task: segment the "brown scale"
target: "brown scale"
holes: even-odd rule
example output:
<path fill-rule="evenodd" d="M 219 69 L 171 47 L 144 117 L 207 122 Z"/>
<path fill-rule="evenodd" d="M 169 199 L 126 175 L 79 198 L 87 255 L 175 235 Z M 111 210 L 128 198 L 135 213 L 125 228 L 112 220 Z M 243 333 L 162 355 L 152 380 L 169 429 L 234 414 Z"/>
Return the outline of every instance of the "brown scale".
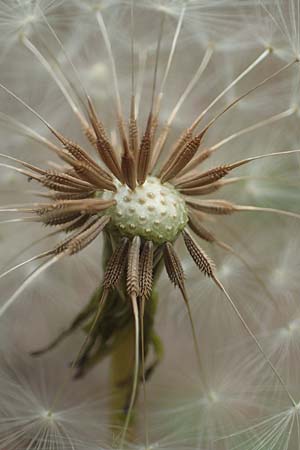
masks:
<path fill-rule="evenodd" d="M 153 141 L 155 137 L 156 132 L 159 126 L 159 119 L 157 115 L 154 115 L 152 119 L 151 132 L 151 140 Z"/>
<path fill-rule="evenodd" d="M 139 280 L 139 284 L 140 288 L 139 297 L 144 301 L 151 297 L 150 296 L 152 291 L 153 279 L 153 265 L 154 247 L 152 241 L 146 241 L 143 246 L 140 257 Z"/>
<path fill-rule="evenodd" d="M 87 222 L 77 229 L 74 230 L 73 234 L 72 234 L 64 239 L 56 245 L 52 251 L 55 254 L 59 254 L 65 251 L 68 247 L 68 245 L 72 240 L 73 239 L 77 237 L 83 232 L 87 229 L 93 224 L 97 222 L 97 219 L 93 218 L 90 218 Z"/>
<path fill-rule="evenodd" d="M 106 171 L 99 166 L 89 155 L 89 154 L 76 143 L 69 140 L 65 138 L 59 133 L 55 132 L 56 137 L 63 143 L 65 150 L 67 150 L 72 157 L 71 158 L 66 155 L 63 155 L 63 159 L 68 163 L 76 168 L 76 163 L 80 162 L 96 172 L 99 173 L 99 176 L 109 181 L 113 180 L 112 179 L 111 175 Z"/>
<path fill-rule="evenodd" d="M 181 188 L 196 188 L 204 186 L 215 182 L 219 180 L 228 174 L 232 170 L 230 165 L 224 165 L 209 170 L 201 174 L 198 174 L 194 176 L 187 176 L 182 180 L 176 181 L 176 187 Z"/>
<path fill-rule="evenodd" d="M 183 195 L 194 196 L 203 195 L 207 195 L 213 193 L 217 191 L 222 187 L 225 186 L 223 185 L 225 184 L 218 181 L 213 183 L 206 186 L 204 186 L 193 188 L 178 188 L 178 189 Z"/>
<path fill-rule="evenodd" d="M 227 215 L 231 214 L 236 211 L 237 211 L 236 207 L 231 203 L 227 201 L 223 200 L 212 200 L 208 202 L 198 202 L 194 201 L 186 200 L 187 205 L 194 209 L 207 213 L 211 214 L 222 215 Z"/>
<path fill-rule="evenodd" d="M 75 164 L 74 162 L 74 167 L 75 171 L 78 176 L 91 184 L 99 189 L 104 189 L 114 191 L 116 190 L 114 183 L 108 180 L 104 177 L 101 174 L 88 164 L 84 162 L 76 162 Z"/>
<path fill-rule="evenodd" d="M 93 163 L 95 164 L 86 163 L 87 166 L 91 168 L 92 171 L 96 172 L 99 176 L 99 177 L 104 179 L 105 180 L 110 183 L 112 183 L 113 179 L 113 176 L 109 173 L 102 167 L 100 166 L 98 162 Z M 82 164 L 85 162 L 81 162 Z"/>
<path fill-rule="evenodd" d="M 77 193 L 82 192 L 82 189 L 76 188 L 55 182 L 46 178 L 40 178 L 36 181 L 38 181 L 44 186 L 51 190 L 68 193 Z"/>
<path fill-rule="evenodd" d="M 135 159 L 134 155 L 130 149 L 126 146 L 122 155 L 121 164 L 122 171 L 124 179 L 127 185 L 133 190 L 135 189 L 136 185 L 136 166 Z"/>
<path fill-rule="evenodd" d="M 96 163 L 91 164 L 89 161 L 83 160 L 78 160 L 74 158 L 69 156 L 64 155 L 63 154 L 62 159 L 69 164 L 72 168 L 70 169 L 66 169 L 64 172 L 71 175 L 76 178 L 78 178 L 78 174 L 76 170 L 76 169 L 80 169 L 82 167 L 86 167 L 88 171 L 89 170 L 98 174 L 100 178 L 105 180 L 109 183 L 113 182 L 112 181 L 112 177 L 105 171 Z M 79 179 L 81 178 L 80 176 Z"/>
<path fill-rule="evenodd" d="M 126 266 L 127 262 L 128 251 L 129 239 L 127 238 L 123 238 L 120 243 L 114 251 L 109 260 L 105 270 L 103 281 L 103 285 L 104 289 L 109 289 L 116 286 L 122 276 Z"/>
<path fill-rule="evenodd" d="M 119 134 L 123 150 L 123 152 L 127 154 L 129 152 L 131 152 L 131 148 L 130 150 L 129 145 L 127 138 L 124 121 L 123 117 L 121 117 L 118 113 L 117 120 L 117 127 L 118 125 Z"/>
<path fill-rule="evenodd" d="M 61 134 L 56 132 L 56 136 L 60 141 L 63 145 L 65 150 L 66 150 L 76 159 L 80 161 L 84 161 L 88 163 L 92 166 L 96 164 L 94 161 L 84 149 L 78 144 L 66 138 L 62 135 Z"/>
<path fill-rule="evenodd" d="M 147 123 L 146 129 L 141 142 L 138 154 L 137 178 L 138 183 L 141 185 L 145 182 L 146 177 L 147 177 L 152 154 L 151 152 L 152 148 L 152 139 L 151 135 L 152 123 L 152 114 L 150 114 Z"/>
<path fill-rule="evenodd" d="M 66 214 L 62 216 L 60 216 L 52 214 L 46 214 L 42 216 L 43 222 L 46 226 L 55 226 L 64 224 L 74 220 L 74 219 L 78 219 L 82 216 L 81 213 L 69 213 L 71 214 Z"/>
<path fill-rule="evenodd" d="M 188 224 L 191 229 L 197 236 L 206 241 L 211 243 L 215 241 L 215 238 L 212 233 L 208 230 L 200 223 L 200 218 L 196 216 L 198 212 L 194 211 L 189 211 L 189 219 Z"/>
<path fill-rule="evenodd" d="M 48 170 L 46 174 L 45 175 L 46 179 L 48 179 L 57 183 L 64 184 L 71 187 L 84 190 L 90 190 L 93 186 L 89 183 L 85 182 L 85 181 L 78 178 L 76 178 L 68 174 L 52 170 Z"/>
<path fill-rule="evenodd" d="M 211 277 L 213 276 L 214 265 L 213 264 L 202 249 L 197 245 L 190 235 L 185 229 L 182 233 L 186 247 L 189 253 L 201 272 L 203 272 L 206 276 Z"/>
<path fill-rule="evenodd" d="M 173 246 L 170 242 L 166 242 L 163 248 L 163 252 L 165 267 L 168 275 L 171 282 L 183 292 L 185 291 L 184 278 L 184 272 L 179 258 L 175 251 Z"/>
<path fill-rule="evenodd" d="M 91 216 L 89 215 L 84 215 L 80 214 L 79 217 L 77 214 L 77 218 L 74 218 L 73 220 L 66 222 L 64 226 L 60 230 L 66 233 L 69 233 L 73 231 L 77 228 L 81 227 L 89 220 Z"/>
<path fill-rule="evenodd" d="M 67 210 L 70 205 L 70 201 L 65 200 L 67 201 L 60 201 L 50 204 L 46 204 L 48 205 L 44 207 L 36 206 L 38 207 L 32 209 L 32 211 L 41 216 L 43 215 L 52 214 L 54 215 L 62 212 L 64 214 L 68 214 L 69 211 Z"/>
<path fill-rule="evenodd" d="M 141 240 L 139 236 L 135 236 L 131 241 L 128 253 L 127 275 L 126 282 L 127 291 L 128 295 L 137 297 L 139 294 L 139 262 L 140 252 Z"/>
<path fill-rule="evenodd" d="M 193 136 L 193 134 L 191 130 L 187 129 L 182 134 L 176 142 L 171 150 L 170 154 L 166 161 L 161 168 L 158 176 L 160 178 L 168 171 L 172 164 L 173 160 L 174 160 L 185 145 L 192 140 Z"/>
<path fill-rule="evenodd" d="M 70 192 L 64 193 L 60 193 L 46 194 L 47 197 L 56 201 L 63 200 L 76 200 L 88 198 L 93 198 L 95 194 L 96 191 L 94 190 L 89 192 L 88 192 L 68 193 Z"/>
<path fill-rule="evenodd" d="M 123 181 L 123 177 L 122 173 L 115 151 L 109 141 L 107 137 L 103 132 L 103 127 L 99 125 L 100 123 L 94 108 L 90 100 L 89 101 L 89 114 L 90 120 L 97 138 L 97 142 L 96 143 L 99 154 L 102 160 L 108 168 L 119 181 Z"/>
<path fill-rule="evenodd" d="M 123 180 L 123 176 L 120 165 L 118 161 L 112 146 L 109 142 L 110 141 L 103 140 L 99 140 L 98 138 L 97 143 L 97 147 L 100 155 L 103 161 L 108 168 L 118 180 L 122 182 Z"/>
<path fill-rule="evenodd" d="M 163 183 L 175 177 L 190 161 L 193 157 L 197 151 L 200 145 L 201 141 L 203 137 L 202 133 L 193 138 L 189 141 L 179 150 L 177 154 L 174 158 L 167 171 L 162 175 L 161 179 L 162 183 Z"/>
<path fill-rule="evenodd" d="M 188 172 L 189 172 L 195 168 L 202 163 L 211 156 L 211 152 L 212 153 L 210 149 L 201 149 L 198 155 L 195 156 L 186 166 L 181 172 L 181 175 L 185 174 Z"/>
<path fill-rule="evenodd" d="M 87 98 L 88 106 L 88 110 L 90 121 L 92 125 L 93 132 L 95 136 L 97 143 L 97 135 L 95 132 L 94 126 L 96 128 L 98 133 L 103 139 L 107 141 L 109 140 L 104 126 L 103 124 L 97 115 L 95 108 L 92 101 L 90 97 Z"/>
<path fill-rule="evenodd" d="M 103 230 L 110 220 L 110 217 L 104 216 L 96 221 L 97 222 L 85 231 L 81 232 L 79 236 L 71 240 L 67 247 L 67 251 L 72 255 L 73 255 L 79 252 L 89 245 Z"/>
<path fill-rule="evenodd" d="M 38 207 L 31 209 L 36 213 L 41 216 L 49 214 L 55 215 L 59 216 L 74 212 L 74 213 L 78 212 L 79 213 L 85 212 L 95 213 L 103 211 L 116 203 L 114 200 L 99 200 L 91 198 L 92 199 L 74 200 L 64 200 L 60 201 L 50 204 L 45 207 Z"/>
<path fill-rule="evenodd" d="M 138 149 L 139 134 L 138 131 L 137 121 L 135 117 L 133 117 L 130 119 L 129 126 L 129 144 L 131 151 L 135 158 L 137 157 Z"/>
<path fill-rule="evenodd" d="M 85 127 L 83 131 L 85 136 L 92 146 L 96 148 L 97 140 L 96 134 L 95 133 L 92 127 Z"/>
<path fill-rule="evenodd" d="M 92 241 L 96 238 L 108 223 L 110 220 L 110 216 L 104 216 L 100 218 L 93 218 L 86 224 L 72 235 L 56 246 L 54 250 L 54 254 L 59 254 L 67 251 L 70 255 L 77 253 L 88 245 Z"/>

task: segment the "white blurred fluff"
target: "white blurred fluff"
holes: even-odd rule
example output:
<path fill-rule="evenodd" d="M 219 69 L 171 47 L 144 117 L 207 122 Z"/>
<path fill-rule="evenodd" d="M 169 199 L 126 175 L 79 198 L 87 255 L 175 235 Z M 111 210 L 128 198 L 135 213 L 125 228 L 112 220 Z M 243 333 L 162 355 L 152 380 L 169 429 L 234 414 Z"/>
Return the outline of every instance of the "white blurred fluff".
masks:
<path fill-rule="evenodd" d="M 85 387 L 82 383 L 75 393 L 70 383 L 69 376 L 58 360 L 64 361 L 65 355 L 56 354 L 56 359 L 48 358 L 43 361 L 37 361 L 19 354 L 15 353 L 1 357 L 0 384 L 1 399 L 0 432 L 0 449 L 22 449 L 30 450 L 34 449 L 73 450 L 95 449 L 106 448 L 107 440 L 105 409 L 105 399 Z"/>
<path fill-rule="evenodd" d="M 63 9 L 64 15 L 62 13 L 62 9 L 64 6 L 68 7 L 66 0 L 12 0 L 8 2 L 5 0 L 1 0 L 0 5 L 0 16 L 1 38 L 0 43 L 1 45 L 10 47 L 13 43 L 16 43 L 22 33 L 31 33 L 36 27 L 41 31 L 46 28 L 43 21 L 43 17 L 45 14 L 54 25 L 61 25 L 66 23 L 68 15 L 67 14 L 68 9 Z"/>

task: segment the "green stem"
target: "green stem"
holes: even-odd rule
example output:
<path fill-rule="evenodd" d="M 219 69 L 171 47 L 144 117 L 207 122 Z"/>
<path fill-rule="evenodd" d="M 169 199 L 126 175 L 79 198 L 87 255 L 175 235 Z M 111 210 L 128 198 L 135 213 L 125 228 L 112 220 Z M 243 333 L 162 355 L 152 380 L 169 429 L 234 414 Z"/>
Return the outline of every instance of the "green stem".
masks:
<path fill-rule="evenodd" d="M 123 426 L 126 416 L 132 390 L 132 383 L 134 371 L 135 351 L 135 343 L 134 328 L 130 326 L 119 331 L 115 339 L 115 343 L 114 348 L 111 354 L 110 377 L 111 388 L 113 393 L 113 396 L 111 402 L 111 413 L 112 423 L 117 426 Z M 134 430 L 134 417 L 131 421 L 128 431 L 128 437 L 133 438 Z"/>

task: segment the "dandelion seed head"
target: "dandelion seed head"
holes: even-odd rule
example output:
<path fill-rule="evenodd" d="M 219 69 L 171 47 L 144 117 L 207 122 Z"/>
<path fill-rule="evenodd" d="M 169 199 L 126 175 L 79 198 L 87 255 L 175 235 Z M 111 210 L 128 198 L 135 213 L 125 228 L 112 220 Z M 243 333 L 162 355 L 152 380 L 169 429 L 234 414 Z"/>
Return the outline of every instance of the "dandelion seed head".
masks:
<path fill-rule="evenodd" d="M 47 98 L 47 112 L 41 107 L 40 100 L 27 94 L 26 82 L 15 91 L 14 81 L 7 76 L 0 80 L 3 93 L 41 121 L 39 132 L 9 117 L 0 117 L 12 134 L 9 148 L 23 159 L 16 160 L 3 153 L 1 160 L 4 175 L 10 170 L 24 176 L 36 189 L 33 203 L 2 205 L 1 214 L 21 215 L 22 232 L 14 234 L 13 247 L 30 232 L 27 221 L 57 237 L 40 246 L 43 252 L 9 267 L 1 276 L 10 295 L 1 306 L 0 318 L 17 299 L 23 301 L 24 318 L 30 310 L 30 322 L 23 320 L 21 336 L 29 332 L 36 357 L 42 355 L 79 330 L 87 334 L 82 355 L 72 362 L 71 370 L 78 377 L 89 377 L 94 366 L 108 356 L 112 358 L 112 370 L 123 377 L 122 360 L 135 365 L 128 376 L 112 381 L 117 391 L 126 389 L 126 400 L 120 402 L 118 411 L 126 411 L 125 425 L 121 431 L 125 447 L 141 449 L 229 448 L 230 437 L 220 442 L 226 432 L 237 433 L 248 419 L 260 415 L 260 391 L 268 398 L 267 385 L 293 403 L 290 393 L 291 376 L 285 366 L 294 367 L 292 353 L 277 357 L 298 344 L 298 310 L 292 306 L 287 287 L 292 280 L 292 295 L 297 294 L 297 238 L 293 243 L 294 250 L 288 251 L 281 227 L 287 215 L 292 220 L 300 218 L 295 198 L 285 193 L 277 178 L 294 166 L 294 156 L 282 156 L 291 124 L 284 119 L 298 120 L 290 105 L 298 104 L 298 85 L 295 74 L 295 54 L 283 68 L 280 54 L 285 52 L 285 44 L 277 25 L 265 8 L 260 22 L 256 25 L 252 1 L 226 0 L 157 1 L 41 0 L 23 3 L 31 6 L 15 29 L 10 25 L 6 28 L 15 38 L 24 35 L 20 43 L 31 66 L 34 59 L 56 89 L 69 111 L 58 114 L 52 98 Z M 178 307 L 190 323 L 176 328 L 177 345 L 168 335 L 167 347 L 176 357 L 187 383 L 178 383 L 169 408 L 161 395 L 148 421 L 155 426 L 143 443 L 139 432 L 135 445 L 126 441 L 141 378 L 149 379 L 162 357 L 162 346 L 156 330 L 156 302 L 165 303 L 170 284 L 178 291 L 172 295 L 172 313 Z M 28 410 L 33 411 L 38 433 L 42 426 L 49 430 L 51 446 L 58 428 L 60 449 L 66 447 L 62 429 L 70 434 L 71 448 L 103 448 L 102 419 L 69 420 L 70 404 L 62 391 L 62 405 L 51 408 L 51 395 L 38 396 L 35 387 L 29 403 L 26 376 L 15 382 L 22 394 L 17 400 L 5 392 L 6 429 L 10 439 L 13 434 L 9 420 L 20 411 L 28 419 Z M 81 309 L 69 325 L 58 311 L 43 318 L 59 331 L 58 337 L 42 349 L 38 345 L 43 339 L 42 323 L 31 329 L 36 303 L 56 297 L 71 313 L 76 297 L 81 297 Z M 88 267 L 76 270 L 71 260 L 85 261 L 76 255 L 85 254 L 87 246 L 93 247 L 91 258 L 97 267 L 95 278 Z M 48 267 L 59 267 L 63 260 L 69 268 L 68 280 L 61 269 L 55 281 Z M 168 278 L 168 288 L 157 289 L 156 280 L 162 266 Z M 64 10 L 75 17 L 71 26 L 61 32 Z M 98 237 L 103 241 L 103 278 L 99 282 L 100 263 Z M 19 268 L 26 277 L 17 287 L 11 281 L 11 273 L 19 274 Z M 257 211 L 280 215 L 278 221 L 259 218 Z M 248 31 L 240 19 L 243 7 L 250 24 Z M 148 404 L 145 399 L 144 425 L 147 429 Z M 196 360 L 200 375 L 191 379 Z M 170 314 L 159 322 L 165 330 Z M 289 93 L 291 79 L 294 87 L 292 104 Z M 182 338 L 184 331 L 188 334 L 188 344 L 184 345 Z M 278 312 L 286 308 L 286 314 L 280 321 Z M 123 337 L 130 328 L 130 343 Z M 71 111 L 76 125 L 69 126 Z M 176 370 L 165 378 L 168 385 Z M 55 157 L 44 157 L 43 148 Z M 15 102 L 10 110 L 14 116 L 17 109 Z M 29 433 L 20 444 L 26 447 Z M 253 448 L 262 450 L 259 439 Z M 192 345 L 196 358 L 190 357 Z M 245 439 L 245 449 L 252 448 Z M 97 382 L 90 388 L 99 390 Z M 53 358 L 55 368 L 60 361 Z"/>
<path fill-rule="evenodd" d="M 139 235 L 146 239 L 150 239 L 157 244 L 161 244 L 167 241 L 173 241 L 179 233 L 183 230 L 187 223 L 188 217 L 185 202 L 173 186 L 166 184 L 162 185 L 158 179 L 154 177 L 148 177 L 144 184 L 138 187 L 133 191 L 129 188 L 118 183 L 118 192 L 112 196 L 117 203 L 110 211 L 112 219 L 112 225 L 116 226 L 122 234 L 132 236 Z M 105 198 L 109 196 L 107 193 Z"/>

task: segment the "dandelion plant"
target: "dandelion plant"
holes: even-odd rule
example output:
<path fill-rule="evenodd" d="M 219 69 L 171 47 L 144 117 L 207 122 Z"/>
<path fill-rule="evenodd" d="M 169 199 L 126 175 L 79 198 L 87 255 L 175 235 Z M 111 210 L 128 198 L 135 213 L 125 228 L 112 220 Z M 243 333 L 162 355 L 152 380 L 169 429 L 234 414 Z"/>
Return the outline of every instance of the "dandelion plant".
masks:
<path fill-rule="evenodd" d="M 300 0 L 115 0 L 1 0 L 0 5 L 1 96 L 0 121 L 2 139 L 0 159 L 2 195 L 1 214 L 3 266 L 0 276 L 2 291 L 0 308 L 1 338 L 0 390 L 3 403 L 0 408 L 0 449 L 29 449 L 222 449 L 267 450 L 299 448 L 299 372 L 296 362 L 299 356 L 299 282 L 297 276 L 299 264 L 299 112 Z M 47 313 L 49 297 L 61 304 Z M 45 308 L 38 318 L 36 301 Z M 162 394 L 156 392 L 165 383 Z"/>

